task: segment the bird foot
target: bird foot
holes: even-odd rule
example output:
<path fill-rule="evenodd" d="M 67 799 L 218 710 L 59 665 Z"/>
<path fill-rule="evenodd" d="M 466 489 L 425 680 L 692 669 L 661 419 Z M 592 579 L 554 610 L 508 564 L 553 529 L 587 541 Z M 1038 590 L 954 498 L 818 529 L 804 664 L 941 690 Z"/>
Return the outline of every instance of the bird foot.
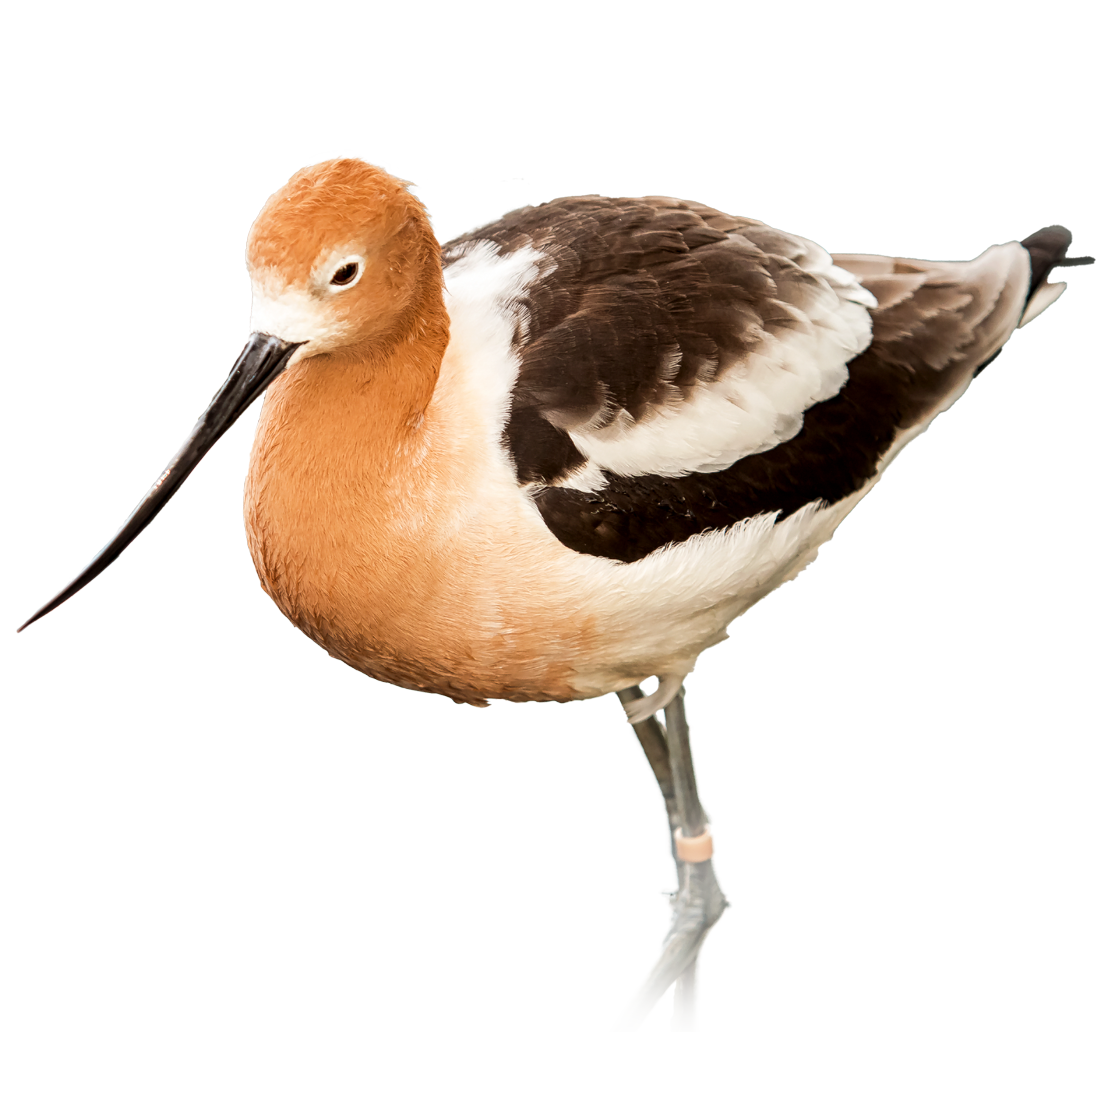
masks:
<path fill-rule="evenodd" d="M 718 885 L 711 860 L 694 863 L 680 862 L 678 866 L 680 882 L 679 890 L 672 896 L 673 916 L 671 926 L 665 938 L 661 955 L 641 990 L 627 1011 L 619 1027 L 624 1030 L 633 1030 L 645 1019 L 670 985 L 677 981 L 694 962 L 709 930 L 718 921 L 728 904 Z"/>
<path fill-rule="evenodd" d="M 665 708 L 681 691 L 685 675 L 666 674 L 657 677 L 658 685 L 655 691 L 650 694 L 625 702 L 624 706 L 629 724 L 634 725 L 643 722 L 659 711 Z"/>

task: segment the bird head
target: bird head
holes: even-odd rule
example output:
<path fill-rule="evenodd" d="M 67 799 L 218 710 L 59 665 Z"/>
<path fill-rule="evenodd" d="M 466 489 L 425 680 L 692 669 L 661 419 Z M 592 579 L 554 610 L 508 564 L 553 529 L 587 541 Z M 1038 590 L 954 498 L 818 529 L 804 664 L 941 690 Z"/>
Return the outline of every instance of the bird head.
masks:
<path fill-rule="evenodd" d="M 420 310 L 430 273 L 439 285 L 439 249 L 423 207 L 404 182 L 371 165 L 355 159 L 337 159 L 303 169 L 269 199 L 253 225 L 248 240 L 247 261 L 252 283 L 252 331 L 302 345 L 295 360 L 356 344 L 376 346 L 387 342 L 411 325 L 414 313 Z"/>
<path fill-rule="evenodd" d="M 358 346 L 369 355 L 420 325 L 432 299 L 441 300 L 440 250 L 422 205 L 407 189 L 407 184 L 379 169 L 354 159 L 338 159 L 301 170 L 267 202 L 251 229 L 246 256 L 253 289 L 252 333 L 229 376 L 195 426 L 192 434 L 115 536 L 79 576 L 19 628 L 25 628 L 75 594 L 110 565 L 153 519 L 208 451 L 266 388 L 293 363 Z"/>

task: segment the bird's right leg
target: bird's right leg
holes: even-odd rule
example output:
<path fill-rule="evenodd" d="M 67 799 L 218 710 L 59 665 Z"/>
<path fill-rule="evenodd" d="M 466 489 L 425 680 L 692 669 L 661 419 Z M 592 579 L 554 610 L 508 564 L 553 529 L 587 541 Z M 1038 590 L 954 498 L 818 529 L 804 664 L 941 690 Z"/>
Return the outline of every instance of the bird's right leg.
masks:
<path fill-rule="evenodd" d="M 676 832 L 679 828 L 679 809 L 676 805 L 676 789 L 672 777 L 672 763 L 668 756 L 668 740 L 655 716 L 633 723 L 633 730 L 644 751 L 664 799 L 664 809 L 668 822 L 668 849 L 676 866 L 676 887 L 683 887 L 685 866 L 676 851 Z M 698 965 L 693 961 L 677 978 L 674 987 L 676 998 L 674 1029 L 678 1031 L 691 1031 L 695 1023 L 695 1001 L 698 979 Z M 646 696 L 640 687 L 626 687 L 617 693 L 625 708 Z"/>
<path fill-rule="evenodd" d="M 676 863 L 679 885 L 673 900 L 673 918 L 660 958 L 625 1018 L 626 1026 L 639 1025 L 670 985 L 676 983 L 673 1029 L 690 1029 L 693 1017 L 695 964 L 703 939 L 728 905 L 715 879 L 705 816 L 697 792 L 681 688 L 665 709 L 666 732 L 654 716 L 632 724 L 660 787 L 669 820 L 670 847 Z M 633 687 L 617 692 L 624 706 L 644 697 L 639 687 Z"/>
<path fill-rule="evenodd" d="M 656 779 L 664 801 L 668 820 L 668 843 L 682 885 L 682 871 L 676 848 L 675 832 L 682 828 L 676 797 L 675 786 L 666 736 L 656 716 L 651 716 L 631 723 Z M 673 1008 L 673 1025 L 687 1029 L 692 1025 L 694 1012 L 695 962 L 691 962 L 678 979 Z M 633 703 L 644 703 L 645 697 L 639 685 L 617 692 L 627 712 Z"/>
<path fill-rule="evenodd" d="M 669 846 L 674 859 L 676 855 L 674 831 L 681 827 L 667 739 L 658 719 L 654 715 L 631 725 L 640 743 L 656 779 L 664 801 L 669 825 Z M 639 685 L 617 692 L 624 707 L 645 697 Z"/>

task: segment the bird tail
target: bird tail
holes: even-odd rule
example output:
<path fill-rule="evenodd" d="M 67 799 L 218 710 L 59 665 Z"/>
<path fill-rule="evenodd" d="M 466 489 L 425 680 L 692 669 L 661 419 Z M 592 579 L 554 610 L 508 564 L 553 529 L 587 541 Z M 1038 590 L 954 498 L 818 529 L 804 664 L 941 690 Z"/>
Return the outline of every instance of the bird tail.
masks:
<path fill-rule="evenodd" d="M 1052 270 L 1058 267 L 1088 265 L 1096 261 L 1090 256 L 1069 258 L 1066 254 L 1072 241 L 1072 233 L 1063 226 L 1053 225 L 1041 229 L 1020 242 L 1030 255 L 1031 275 L 1025 310 L 1017 327 L 1022 327 L 1035 318 L 1059 297 L 1066 287 L 1064 282 L 1050 283 L 1048 279 Z"/>
<path fill-rule="evenodd" d="M 1023 311 L 1019 326 L 1030 325 L 1032 320 L 1050 308 L 1065 292 L 1065 282 L 1059 281 L 1051 281 L 1035 292 L 1027 302 L 1027 306 Z"/>
<path fill-rule="evenodd" d="M 1066 282 L 1048 282 L 1051 271 L 1058 267 L 1089 265 L 1095 262 L 1094 257 L 1088 256 L 1070 258 L 1066 255 L 1072 240 L 1072 234 L 1065 226 L 1053 225 L 1041 229 L 1020 242 L 1030 256 L 1031 274 L 1024 311 L 1016 327 L 1021 328 L 1047 309 L 1066 289 Z M 973 378 L 977 376 L 1000 355 L 1001 347 L 976 368 Z"/>

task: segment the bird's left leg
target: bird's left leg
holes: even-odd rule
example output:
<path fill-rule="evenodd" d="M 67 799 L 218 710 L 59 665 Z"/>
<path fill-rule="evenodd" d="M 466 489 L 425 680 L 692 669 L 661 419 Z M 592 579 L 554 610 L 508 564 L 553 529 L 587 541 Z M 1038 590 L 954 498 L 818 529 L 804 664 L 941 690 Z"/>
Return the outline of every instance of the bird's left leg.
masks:
<path fill-rule="evenodd" d="M 640 1023 L 671 984 L 678 981 L 673 1027 L 684 1029 L 690 1026 L 694 994 L 694 965 L 703 940 L 728 905 L 715 879 L 711 858 L 712 844 L 697 791 L 681 689 L 665 708 L 666 732 L 654 716 L 633 724 L 659 783 L 668 813 L 679 883 L 673 902 L 673 919 L 659 959 L 625 1019 L 630 1026 Z M 618 692 L 627 707 L 644 697 L 637 687 Z M 664 767 L 663 753 L 667 753 L 667 771 Z"/>

